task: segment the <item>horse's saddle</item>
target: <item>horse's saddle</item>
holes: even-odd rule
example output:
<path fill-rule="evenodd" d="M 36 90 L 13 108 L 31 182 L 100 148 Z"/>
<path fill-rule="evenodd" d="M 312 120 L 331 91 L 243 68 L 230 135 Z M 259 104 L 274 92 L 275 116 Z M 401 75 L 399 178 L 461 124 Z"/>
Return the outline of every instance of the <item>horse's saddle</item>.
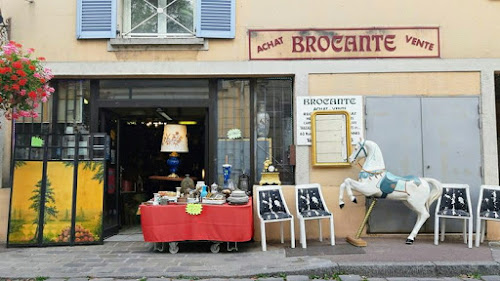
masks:
<path fill-rule="evenodd" d="M 406 192 L 406 182 L 413 181 L 418 187 L 421 183 L 419 178 L 415 176 L 411 175 L 402 177 L 395 175 L 389 172 L 386 172 L 383 178 L 378 182 L 377 186 L 382 192 L 381 198 L 386 198 L 387 195 L 395 191 Z"/>

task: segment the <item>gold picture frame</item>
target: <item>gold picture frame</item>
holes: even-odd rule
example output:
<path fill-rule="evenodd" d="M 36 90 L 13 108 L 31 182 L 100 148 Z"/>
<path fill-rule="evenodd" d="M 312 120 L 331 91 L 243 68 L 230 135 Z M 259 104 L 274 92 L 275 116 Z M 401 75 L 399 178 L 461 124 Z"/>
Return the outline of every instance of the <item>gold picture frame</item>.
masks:
<path fill-rule="evenodd" d="M 350 115 L 347 111 L 341 110 L 337 110 L 333 111 L 314 111 L 311 115 L 312 154 L 312 158 L 313 166 L 341 167 L 352 166 L 348 159 L 351 153 Z"/>

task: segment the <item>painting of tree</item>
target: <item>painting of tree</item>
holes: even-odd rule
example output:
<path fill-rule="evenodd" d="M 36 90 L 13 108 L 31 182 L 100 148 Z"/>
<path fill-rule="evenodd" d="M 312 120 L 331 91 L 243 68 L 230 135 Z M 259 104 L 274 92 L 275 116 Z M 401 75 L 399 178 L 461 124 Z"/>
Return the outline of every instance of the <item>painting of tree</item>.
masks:
<path fill-rule="evenodd" d="M 50 182 L 47 177 L 46 185 L 44 211 L 45 209 L 43 224 L 44 225 L 53 218 L 56 218 L 58 212 L 55 206 L 55 198 L 53 189 Z M 42 190 L 42 179 L 36 185 L 35 189 L 32 191 L 32 195 L 29 199 L 31 202 L 30 209 L 32 209 L 37 213 L 41 206 Z M 40 227 L 39 216 L 36 216 L 34 220 L 33 219 L 33 224 L 38 225 L 35 232 L 34 239 L 36 241 Z"/>

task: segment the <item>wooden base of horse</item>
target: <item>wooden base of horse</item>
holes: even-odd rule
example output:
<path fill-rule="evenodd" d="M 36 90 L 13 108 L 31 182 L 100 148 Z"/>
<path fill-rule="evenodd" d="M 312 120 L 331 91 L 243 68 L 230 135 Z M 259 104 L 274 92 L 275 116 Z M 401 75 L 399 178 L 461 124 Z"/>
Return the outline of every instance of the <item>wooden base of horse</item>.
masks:
<path fill-rule="evenodd" d="M 346 239 L 347 242 L 354 246 L 359 247 L 365 247 L 367 246 L 367 242 L 364 240 L 360 238 L 356 238 L 351 236 L 347 236 Z"/>

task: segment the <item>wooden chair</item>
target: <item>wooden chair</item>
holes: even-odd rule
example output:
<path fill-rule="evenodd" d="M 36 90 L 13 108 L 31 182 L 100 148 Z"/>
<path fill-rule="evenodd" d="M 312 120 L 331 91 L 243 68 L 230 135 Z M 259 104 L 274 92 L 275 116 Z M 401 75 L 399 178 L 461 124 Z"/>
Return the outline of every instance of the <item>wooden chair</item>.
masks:
<path fill-rule="evenodd" d="M 463 229 L 464 243 L 468 243 L 468 247 L 472 248 L 473 217 L 470 199 L 469 184 L 442 184 L 443 191 L 442 195 L 438 200 L 436 208 L 435 217 L 434 244 L 438 245 L 439 228 L 441 227 L 441 241 L 444 241 L 445 229 L 445 219 L 459 219 L 464 220 Z M 467 229 L 467 222 L 468 224 L 468 232 Z M 441 219 L 441 225 L 439 222 Z"/>
<path fill-rule="evenodd" d="M 267 223 L 280 222 L 281 230 L 281 243 L 284 243 L 283 224 L 284 221 L 290 221 L 291 241 L 291 248 L 295 248 L 294 219 L 290 212 L 284 199 L 281 186 L 273 185 L 267 186 L 259 186 L 256 188 L 257 192 L 257 212 L 260 220 L 261 232 L 261 239 L 262 251 L 267 251 L 265 225 Z"/>
<path fill-rule="evenodd" d="M 486 220 L 500 221 L 500 186 L 486 185 L 481 185 L 479 196 L 477 209 L 476 228 L 476 247 L 479 247 L 480 243 L 484 242 L 485 233 L 486 225 Z"/>
<path fill-rule="evenodd" d="M 330 244 L 335 246 L 334 223 L 333 214 L 329 211 L 323 198 L 321 189 L 319 184 L 315 183 L 313 184 L 308 184 L 296 185 L 296 205 L 297 217 L 299 221 L 300 231 L 300 242 L 303 248 L 307 248 L 305 222 L 307 220 L 318 220 L 319 230 L 319 241 L 323 241 L 321 219 L 328 218 L 330 225 Z"/>

